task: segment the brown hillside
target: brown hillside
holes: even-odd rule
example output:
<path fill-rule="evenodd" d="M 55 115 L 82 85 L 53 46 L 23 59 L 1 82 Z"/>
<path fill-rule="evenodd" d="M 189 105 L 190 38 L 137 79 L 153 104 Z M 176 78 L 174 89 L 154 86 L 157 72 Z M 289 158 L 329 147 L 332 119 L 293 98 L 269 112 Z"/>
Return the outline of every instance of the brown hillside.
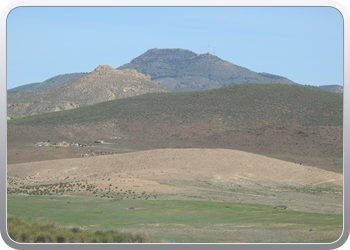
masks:
<path fill-rule="evenodd" d="M 10 120 L 7 127 L 9 139 L 18 136 L 25 138 L 31 135 L 34 141 L 51 139 L 57 141 L 81 141 L 92 142 L 98 138 L 119 145 L 129 145 L 140 146 L 144 148 L 162 148 L 166 147 L 181 148 L 185 147 L 202 148 L 223 148 L 241 150 L 254 153 L 264 154 L 285 160 L 307 164 L 338 172 L 342 172 L 343 136 L 343 110 L 342 95 L 312 88 L 297 85 L 277 84 L 242 84 L 219 89 L 194 92 L 160 93 L 155 93 L 120 99 L 66 111 L 34 116 L 21 119 Z"/>
<path fill-rule="evenodd" d="M 283 204 L 293 210 L 306 211 L 317 211 L 337 213 L 342 213 L 342 199 L 343 175 L 311 167 L 283 161 L 240 151 L 223 149 L 160 149 L 115 155 L 46 161 L 7 165 L 9 188 L 22 188 L 19 186 L 36 186 L 43 190 L 49 187 L 54 188 L 54 183 L 71 183 L 70 191 L 65 191 L 65 195 L 101 196 L 106 195 L 113 198 L 134 199 L 146 198 L 169 199 L 185 199 L 223 201 L 274 205 Z M 87 189 L 80 190 L 83 183 Z"/>
<path fill-rule="evenodd" d="M 8 94 L 8 116 L 12 118 L 17 118 L 41 113 L 45 113 L 75 108 L 76 107 L 94 104 L 106 101 L 122 98 L 129 97 L 152 92 L 166 92 L 168 91 L 149 79 L 151 78 L 132 69 L 120 70 L 114 69 L 107 65 L 100 65 L 92 72 L 76 80 L 51 89 L 39 91 L 13 94 Z"/>

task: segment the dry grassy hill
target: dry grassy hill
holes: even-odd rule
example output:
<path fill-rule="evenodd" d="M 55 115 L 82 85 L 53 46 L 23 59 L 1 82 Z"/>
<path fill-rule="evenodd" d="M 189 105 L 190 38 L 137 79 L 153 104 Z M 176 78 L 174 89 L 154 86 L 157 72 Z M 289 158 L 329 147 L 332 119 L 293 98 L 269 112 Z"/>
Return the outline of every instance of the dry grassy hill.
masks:
<path fill-rule="evenodd" d="M 102 197 L 129 199 L 162 199 L 220 201 L 275 205 L 284 204 L 291 210 L 342 213 L 342 198 L 343 178 L 342 174 L 330 172 L 313 167 L 296 164 L 240 151 L 223 149 L 160 149 L 115 155 L 46 161 L 8 165 L 8 186 L 10 192 L 40 194 L 49 194 Z"/>
<path fill-rule="evenodd" d="M 91 142 L 99 138 L 113 143 L 141 145 L 150 148 L 179 147 L 224 148 L 234 149 L 263 154 L 268 154 L 281 159 L 308 164 L 340 172 L 342 171 L 343 131 L 343 95 L 298 85 L 274 84 L 243 84 L 218 89 L 193 92 L 161 93 L 148 94 L 106 102 L 67 111 L 52 113 L 8 121 L 8 136 L 32 137 L 36 140 L 78 140 Z"/>

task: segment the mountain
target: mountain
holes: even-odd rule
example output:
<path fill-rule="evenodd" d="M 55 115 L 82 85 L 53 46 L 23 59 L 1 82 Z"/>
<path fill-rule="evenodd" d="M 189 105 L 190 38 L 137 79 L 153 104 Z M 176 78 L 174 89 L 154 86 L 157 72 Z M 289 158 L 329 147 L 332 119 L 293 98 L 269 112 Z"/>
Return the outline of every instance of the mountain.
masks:
<path fill-rule="evenodd" d="M 44 82 L 33 83 L 24 85 L 14 88 L 7 90 L 7 94 L 19 93 L 35 91 L 43 90 L 53 88 L 61 85 L 75 80 L 87 74 L 88 73 L 72 73 L 68 74 L 64 74 L 56 76 L 44 81 Z"/>
<path fill-rule="evenodd" d="M 154 148 L 171 147 L 193 147 L 226 148 L 256 153 L 280 155 L 297 155 L 319 166 L 322 158 L 342 158 L 343 114 L 343 95 L 294 84 L 242 84 L 210 90 L 183 92 L 153 93 L 110 101 L 66 111 L 45 114 L 8 121 L 8 135 L 22 135 L 28 133 L 46 138 L 65 140 L 78 140 L 93 141 L 97 138 L 117 143 L 127 143 Z"/>
<path fill-rule="evenodd" d="M 65 110 L 106 101 L 138 95 L 151 92 L 166 92 L 168 91 L 149 79 L 151 78 L 131 69 L 120 70 L 114 69 L 107 65 L 100 65 L 92 72 L 71 82 L 50 89 L 32 92 L 9 94 L 7 95 L 8 111 L 9 118 L 15 118 L 37 114 Z"/>
<path fill-rule="evenodd" d="M 284 77 L 266 73 L 257 73 L 245 68 L 223 60 L 216 56 L 209 53 L 203 54 L 197 54 L 191 51 L 182 49 L 150 49 L 140 56 L 134 59 L 129 63 L 122 65 L 117 69 L 123 69 L 132 68 L 144 74 L 149 74 L 154 82 L 172 91 L 188 91 L 218 88 L 237 84 L 256 83 L 277 83 L 294 84 L 294 82 Z"/>
<path fill-rule="evenodd" d="M 303 86 L 311 87 L 324 90 L 327 91 L 337 93 L 343 93 L 343 86 L 337 85 L 325 85 L 317 86 L 309 85 L 305 85 Z"/>
<path fill-rule="evenodd" d="M 129 63 L 122 65 L 117 69 L 135 69 L 143 74 L 150 75 L 155 82 L 171 91 L 185 91 L 211 89 L 238 84 L 251 83 L 279 83 L 294 84 L 294 82 L 284 77 L 266 73 L 257 73 L 223 60 L 216 56 L 209 53 L 203 54 L 197 54 L 191 51 L 182 49 L 151 49 L 140 56 L 134 59 Z M 43 90 L 53 88 L 77 79 L 88 73 L 71 73 L 53 77 L 43 82 L 28 84 L 7 90 L 8 94 Z M 342 86 L 334 85 L 325 85 L 318 88 L 337 93 L 343 93 Z"/>
<path fill-rule="evenodd" d="M 328 91 L 338 93 L 343 93 L 343 86 L 337 85 L 322 85 L 324 86 L 319 86 L 318 88 Z"/>

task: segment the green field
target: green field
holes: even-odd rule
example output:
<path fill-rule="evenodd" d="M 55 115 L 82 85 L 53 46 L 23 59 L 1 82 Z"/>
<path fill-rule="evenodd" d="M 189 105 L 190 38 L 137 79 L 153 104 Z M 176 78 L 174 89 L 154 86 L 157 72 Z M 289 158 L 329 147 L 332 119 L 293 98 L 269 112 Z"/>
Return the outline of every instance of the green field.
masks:
<path fill-rule="evenodd" d="M 292 232 L 303 232 L 307 233 L 314 232 L 322 233 L 342 231 L 343 215 L 298 212 L 289 210 L 275 209 L 271 206 L 220 202 L 194 201 L 151 200 L 125 200 L 89 198 L 41 196 L 28 196 L 8 195 L 7 213 L 27 222 L 32 223 L 53 223 L 60 226 L 81 227 L 87 230 L 129 230 L 133 232 L 137 229 L 150 236 L 151 239 L 161 242 L 220 242 L 224 240 L 219 237 L 211 238 L 194 237 L 193 236 L 181 237 L 166 235 L 154 234 L 154 228 L 161 229 L 165 232 L 169 229 L 190 230 L 208 230 L 212 232 L 223 232 L 232 231 L 249 232 L 253 230 L 265 230 L 271 233 Z M 318 242 L 332 242 L 338 239 L 330 234 L 330 237 L 316 240 Z M 251 238 L 250 242 L 260 241 Z M 310 242 L 316 241 L 310 238 Z"/>

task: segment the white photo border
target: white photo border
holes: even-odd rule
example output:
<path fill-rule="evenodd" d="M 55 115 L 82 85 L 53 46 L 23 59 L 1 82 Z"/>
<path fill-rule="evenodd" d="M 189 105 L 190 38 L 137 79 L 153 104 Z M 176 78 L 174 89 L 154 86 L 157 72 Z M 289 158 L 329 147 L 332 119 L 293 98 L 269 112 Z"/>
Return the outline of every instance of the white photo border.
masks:
<path fill-rule="evenodd" d="M 283 7 L 332 7 L 338 10 L 342 14 L 343 18 L 344 39 L 343 41 L 344 61 L 343 68 L 344 80 L 343 84 L 344 88 L 343 101 L 344 110 L 343 117 L 343 167 L 344 181 L 343 234 L 336 242 L 320 244 L 318 243 L 282 244 L 278 243 L 274 244 L 267 243 L 261 244 L 240 243 L 216 244 L 166 244 L 160 243 L 152 244 L 148 243 L 136 244 L 71 244 L 67 243 L 55 244 L 34 244 L 16 243 L 7 235 L 7 194 L 6 190 L 7 164 L 7 143 L 0 143 L 0 158 L 1 162 L 0 175 L 0 225 L 1 235 L 4 242 L 4 246 L 16 249 L 38 250 L 43 249 L 94 249 L 98 248 L 109 249 L 176 249 L 180 248 L 189 249 L 211 249 L 215 247 L 222 249 L 257 249 L 261 250 L 284 249 L 313 249 L 317 250 L 343 248 L 349 237 L 350 211 L 349 197 L 350 183 L 345 181 L 350 179 L 350 172 L 349 168 L 350 156 L 349 152 L 350 144 L 350 129 L 344 129 L 350 127 L 350 115 L 349 111 L 350 105 L 347 88 L 350 83 L 350 23 L 349 14 L 344 6 L 338 2 L 329 0 L 221 0 L 212 1 L 208 0 L 181 0 L 161 1 L 153 0 L 149 1 L 133 0 L 124 1 L 116 0 L 47 0 L 23 0 L 15 1 L 7 0 L 7 5 L 2 11 L 0 19 L 0 29 L 1 35 L 0 44 L 1 48 L 0 65 L 0 75 L 2 92 L 0 90 L 1 98 L 0 135 L 2 142 L 7 142 L 7 82 L 6 69 L 7 65 L 6 34 L 6 25 L 7 17 L 12 10 L 18 7 L 30 6 L 35 7 L 67 7 L 104 6 L 108 7 L 137 6 L 160 6 L 169 7 L 176 6 L 180 7 L 199 6 L 208 6 L 237 7 L 241 6 L 252 7 L 262 7 L 266 6 Z M 345 3 L 346 0 L 340 0 Z"/>

